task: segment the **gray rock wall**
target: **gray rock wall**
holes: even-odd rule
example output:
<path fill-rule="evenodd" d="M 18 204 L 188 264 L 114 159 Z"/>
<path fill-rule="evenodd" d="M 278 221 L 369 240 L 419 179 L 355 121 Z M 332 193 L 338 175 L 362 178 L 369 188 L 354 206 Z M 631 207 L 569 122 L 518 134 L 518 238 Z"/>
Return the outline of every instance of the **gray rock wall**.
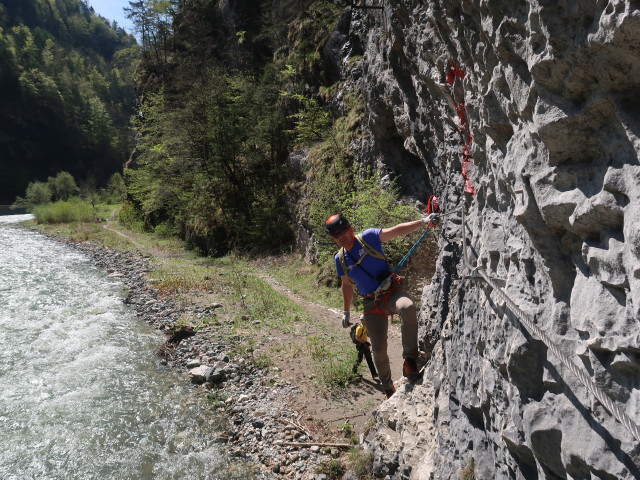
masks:
<path fill-rule="evenodd" d="M 360 146 L 360 162 L 375 165 L 397 178 L 408 196 L 423 199 L 432 191 L 440 195 L 447 215 L 443 224 L 438 272 L 422 297 L 421 327 L 424 345 L 431 353 L 423 384 L 404 388 L 379 410 L 377 423 L 368 440 L 375 454 L 377 475 L 393 478 L 458 478 L 472 465 L 478 479 L 519 478 L 640 478 L 640 444 L 539 340 L 531 335 L 483 281 L 462 279 L 469 271 L 464 267 L 460 208 L 466 207 L 470 261 L 501 281 L 508 295 L 636 421 L 640 423 L 640 59 L 640 2 L 632 1 L 385 0 L 385 11 L 353 10 L 342 53 L 353 43 L 363 47 L 365 56 L 355 64 L 343 61 L 346 84 L 366 99 L 368 136 Z M 450 75 L 456 65 L 465 75 Z M 469 152 L 465 163 L 463 138 Z"/>

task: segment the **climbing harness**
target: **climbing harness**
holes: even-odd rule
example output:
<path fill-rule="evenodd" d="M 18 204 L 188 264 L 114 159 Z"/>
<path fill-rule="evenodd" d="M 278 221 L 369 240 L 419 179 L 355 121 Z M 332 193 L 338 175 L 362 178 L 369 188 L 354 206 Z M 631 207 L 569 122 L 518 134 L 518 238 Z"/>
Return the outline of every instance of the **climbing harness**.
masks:
<path fill-rule="evenodd" d="M 470 279 L 478 278 L 484 280 L 500 297 L 528 331 L 543 342 L 551 351 L 581 382 L 600 402 L 636 439 L 640 442 L 640 428 L 637 423 L 623 411 L 621 407 L 602 390 L 585 371 L 581 368 L 554 343 L 544 330 L 535 324 L 534 320 L 521 310 L 517 305 L 497 284 L 494 279 L 488 276 L 484 270 L 478 267 L 473 267 L 467 255 L 465 210 L 462 206 L 462 238 L 464 263 L 471 271 L 471 275 L 465 278 Z"/>
<path fill-rule="evenodd" d="M 366 299 L 373 299 L 373 307 L 363 312 L 364 315 L 370 314 L 374 314 L 382 316 L 386 318 L 390 315 L 380 308 L 383 307 L 388 308 L 389 299 L 391 295 L 397 288 L 402 287 L 402 279 L 393 272 L 380 286 L 387 286 L 383 289 L 380 287 L 373 292 L 363 297 Z"/>

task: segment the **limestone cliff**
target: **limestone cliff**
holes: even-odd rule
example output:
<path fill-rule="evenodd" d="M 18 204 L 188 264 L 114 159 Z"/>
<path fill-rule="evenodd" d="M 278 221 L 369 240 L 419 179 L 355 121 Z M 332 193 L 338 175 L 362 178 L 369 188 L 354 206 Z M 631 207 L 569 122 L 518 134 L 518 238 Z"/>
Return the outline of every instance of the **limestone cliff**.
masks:
<path fill-rule="evenodd" d="M 374 453 L 376 474 L 393 478 L 461 478 L 464 469 L 475 471 L 475 478 L 640 478 L 640 444 L 534 334 L 526 330 L 485 281 L 464 278 L 471 273 L 464 261 L 461 208 L 465 207 L 469 262 L 487 272 L 560 348 L 636 422 L 640 422 L 640 80 L 640 2 L 628 0 L 534 0 L 510 2 L 499 0 L 384 0 L 384 10 L 347 9 L 324 53 L 340 66 L 347 87 L 364 95 L 366 105 L 365 138 L 359 148 L 359 159 L 398 177 L 406 195 L 421 198 L 432 191 L 440 196 L 447 215 L 443 221 L 437 272 L 422 298 L 421 325 L 424 347 L 431 352 L 423 383 L 403 389 L 377 412 L 377 422 L 367 441 Z"/>

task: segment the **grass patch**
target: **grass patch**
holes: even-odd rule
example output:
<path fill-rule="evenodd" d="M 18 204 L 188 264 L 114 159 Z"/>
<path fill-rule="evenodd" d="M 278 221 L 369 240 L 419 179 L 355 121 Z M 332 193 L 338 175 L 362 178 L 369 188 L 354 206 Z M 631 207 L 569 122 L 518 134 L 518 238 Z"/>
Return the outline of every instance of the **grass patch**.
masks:
<path fill-rule="evenodd" d="M 322 305 L 331 308 L 341 308 L 342 302 L 341 289 L 327 286 L 318 281 L 321 274 L 321 270 L 317 265 L 313 265 L 308 263 L 298 255 L 293 254 L 282 258 L 282 261 L 271 267 L 269 271 L 272 276 L 280 283 L 304 300 Z"/>
<path fill-rule="evenodd" d="M 327 476 L 327 480 L 338 480 L 342 478 L 346 471 L 345 465 L 339 460 L 335 460 L 326 460 L 322 462 L 317 466 L 316 473 L 323 474 Z"/>
<path fill-rule="evenodd" d="M 269 352 L 273 355 L 280 357 L 284 356 L 288 358 L 298 358 L 302 356 L 304 352 L 304 348 L 300 345 L 291 344 L 290 342 L 285 344 L 277 344 L 269 348 Z"/>
<path fill-rule="evenodd" d="M 352 448 L 347 454 L 346 461 L 347 465 L 353 476 L 352 478 L 363 480 L 373 480 L 373 454 L 357 448 Z"/>
<path fill-rule="evenodd" d="M 475 463 L 473 459 L 472 459 L 465 465 L 464 465 L 460 471 L 460 480 L 475 480 Z"/>
<path fill-rule="evenodd" d="M 121 207 L 121 204 L 97 204 L 93 206 L 95 212 L 98 219 L 106 221 L 110 219 L 114 219 L 117 218 L 117 213 Z"/>
<path fill-rule="evenodd" d="M 85 202 L 82 208 L 89 209 L 93 212 L 90 218 L 78 216 L 77 218 L 68 221 L 51 223 L 45 220 L 50 218 L 63 219 L 63 215 L 58 215 L 57 211 L 64 211 L 66 207 L 52 207 L 62 202 L 57 202 L 53 204 L 42 205 L 35 208 L 42 213 L 41 222 L 36 215 L 36 221 L 31 224 L 32 228 L 41 232 L 60 237 L 76 242 L 93 241 L 116 250 L 123 251 L 136 250 L 135 242 L 145 247 L 165 252 L 169 255 L 187 257 L 189 254 L 184 247 L 184 242 L 176 238 L 163 238 L 131 229 L 115 221 L 122 206 L 118 204 L 99 204 L 92 206 Z M 120 235 L 112 230 L 122 231 L 126 236 Z M 76 203 L 82 200 L 73 200 L 65 203 Z"/>
<path fill-rule="evenodd" d="M 302 310 L 299 306 L 276 291 L 265 281 L 258 277 L 240 272 L 236 272 L 235 276 L 231 276 L 232 296 L 245 314 L 253 320 L 270 327 L 282 327 L 300 321 L 304 315 Z"/>
<path fill-rule="evenodd" d="M 236 326 L 244 329 L 248 329 L 263 327 L 276 328 L 284 332 L 291 326 L 302 321 L 306 315 L 301 307 L 275 290 L 264 280 L 250 273 L 234 269 L 233 271 L 222 274 L 218 274 L 216 288 L 220 294 L 224 294 L 231 303 L 233 311 L 231 312 L 236 319 Z"/>
<path fill-rule="evenodd" d="M 167 258 L 158 261 L 155 268 L 151 273 L 152 281 L 160 293 L 174 295 L 179 294 L 183 294 L 194 291 L 212 292 L 217 290 L 218 285 L 217 276 L 213 277 L 210 269 L 205 266 L 192 263 L 180 258 Z"/>
<path fill-rule="evenodd" d="M 333 336 L 325 336 L 323 337 L 311 336 L 307 338 L 307 346 L 312 359 L 315 363 L 315 368 L 316 378 L 319 384 L 333 393 L 337 393 L 351 383 L 356 383 L 360 378 L 360 374 L 353 372 L 353 366 L 357 359 L 357 352 L 352 345 L 342 344 Z"/>
<path fill-rule="evenodd" d="M 105 229 L 102 223 L 97 223 L 75 222 L 56 224 L 36 224 L 35 222 L 30 225 L 36 230 L 56 237 L 68 239 L 73 242 L 80 242 L 93 241 L 110 247 L 115 250 L 124 251 L 131 250 L 131 241 Z"/>
<path fill-rule="evenodd" d="M 151 274 L 157 289 L 164 294 L 178 295 L 198 291 L 212 294 L 224 299 L 225 314 L 234 319 L 233 328 L 242 330 L 263 327 L 283 329 L 304 319 L 305 314 L 301 307 L 272 288 L 268 283 L 257 276 L 255 270 L 244 261 L 236 257 L 229 256 L 218 259 L 201 259 L 197 262 L 192 262 L 181 259 L 166 259 L 158 265 Z"/>
<path fill-rule="evenodd" d="M 340 426 L 340 430 L 341 430 L 343 436 L 355 445 L 357 445 L 359 440 L 359 439 L 354 430 L 352 425 L 347 422 Z"/>
<path fill-rule="evenodd" d="M 265 369 L 269 368 L 274 365 L 273 359 L 266 354 L 255 354 L 255 351 L 253 357 L 252 355 L 254 365 L 260 369 Z"/>

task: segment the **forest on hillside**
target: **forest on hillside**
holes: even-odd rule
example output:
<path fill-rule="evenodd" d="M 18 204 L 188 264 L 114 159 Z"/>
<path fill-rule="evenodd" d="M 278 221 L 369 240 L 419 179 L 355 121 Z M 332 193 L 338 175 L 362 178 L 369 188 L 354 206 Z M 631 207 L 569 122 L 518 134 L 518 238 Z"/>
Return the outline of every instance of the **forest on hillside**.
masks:
<path fill-rule="evenodd" d="M 112 173 L 122 170 L 133 146 L 133 134 L 128 125 L 136 107 L 134 76 L 140 49 L 134 37 L 118 26 L 97 15 L 83 0 L 1 0 L 0 6 L 0 203 L 8 204 L 24 192 L 28 182 L 45 179 L 62 171 L 69 171 L 86 189 L 104 185 Z"/>
<path fill-rule="evenodd" d="M 321 233 L 325 218 L 339 210 L 347 214 L 357 228 L 406 220 L 416 212 L 398 203 L 393 183 L 382 189 L 379 174 L 357 164 L 354 148 L 364 114 L 362 98 L 345 88 L 330 40 L 349 23 L 350 13 L 331 0 L 279 1 L 201 0 L 132 0 L 125 11 L 133 23 L 139 44 L 116 25 L 109 25 L 81 0 L 4 0 L 0 13 L 1 94 L 7 98 L 0 108 L 0 145 L 10 153 L 1 166 L 2 191 L 12 199 L 23 194 L 28 183 L 53 178 L 60 172 L 70 173 L 82 189 L 88 185 L 104 186 L 112 173 L 123 170 L 128 197 L 119 218 L 130 226 L 177 236 L 205 255 L 221 255 L 233 250 L 273 251 L 291 248 L 295 239 Z M 332 256 L 333 244 L 321 235 L 312 254 L 322 262 Z M 358 62 L 358 45 L 353 46 L 351 64 Z"/>

